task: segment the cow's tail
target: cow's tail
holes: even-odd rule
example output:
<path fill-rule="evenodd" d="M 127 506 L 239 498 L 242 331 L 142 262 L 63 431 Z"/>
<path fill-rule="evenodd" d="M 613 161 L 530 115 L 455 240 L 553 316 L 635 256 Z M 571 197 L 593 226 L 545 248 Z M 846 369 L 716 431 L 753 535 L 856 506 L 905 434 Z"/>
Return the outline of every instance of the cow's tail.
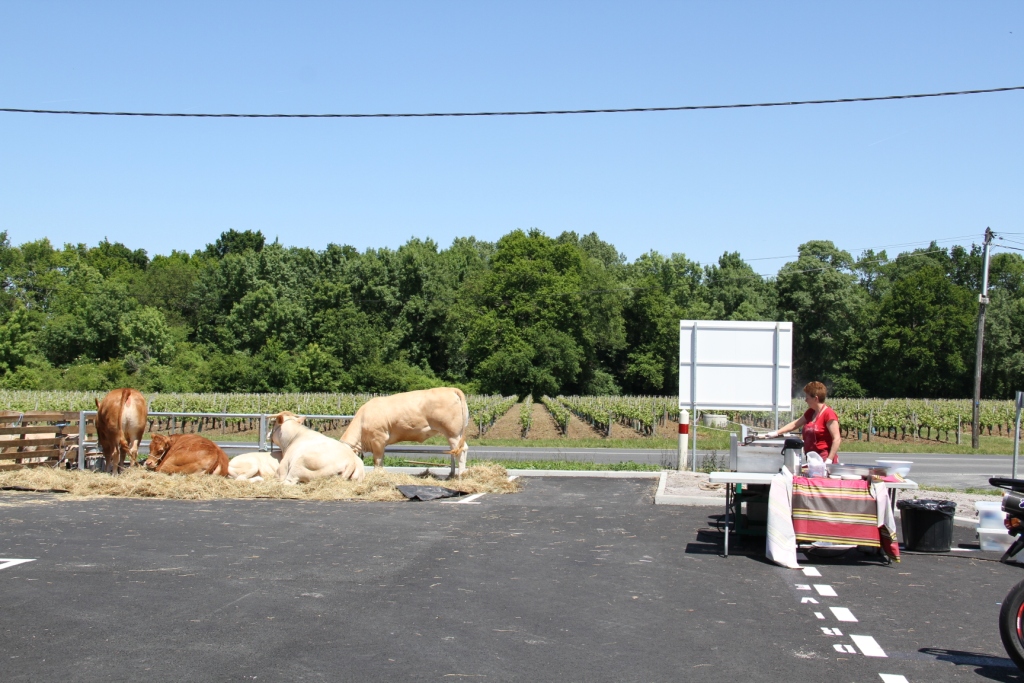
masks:
<path fill-rule="evenodd" d="M 218 456 L 208 468 L 205 473 L 210 476 L 216 472 L 219 466 L 220 468 L 220 476 L 229 477 L 229 460 L 225 453 L 220 448 L 219 451 Z"/>
<path fill-rule="evenodd" d="M 462 405 L 463 419 L 463 425 L 460 434 L 460 439 L 458 445 L 449 453 L 452 455 L 458 455 L 466 445 L 466 434 L 470 421 L 468 403 L 465 394 L 461 389 L 455 388 L 455 391 Z"/>
<path fill-rule="evenodd" d="M 130 446 L 126 440 L 123 428 L 122 419 L 125 405 L 131 397 L 131 388 L 123 388 L 116 418 L 116 422 L 118 433 L 119 446 L 126 451 L 130 451 Z"/>

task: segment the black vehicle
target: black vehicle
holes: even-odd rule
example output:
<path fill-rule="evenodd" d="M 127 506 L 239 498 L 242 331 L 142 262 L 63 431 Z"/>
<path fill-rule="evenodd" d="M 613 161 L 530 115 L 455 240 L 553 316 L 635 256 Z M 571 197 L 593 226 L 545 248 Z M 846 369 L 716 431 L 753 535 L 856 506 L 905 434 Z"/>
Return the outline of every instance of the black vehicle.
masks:
<path fill-rule="evenodd" d="M 999 618 L 1000 635 L 1006 652 L 1020 669 L 1024 670 L 1024 580 L 1014 586 L 1003 600 Z M 1005 478 L 990 478 L 989 482 L 993 486 L 1005 489 L 1007 492 L 1003 495 L 1002 508 L 1007 514 L 1004 523 L 1009 533 L 1016 537 L 999 561 L 1009 564 L 1014 556 L 1024 548 L 1024 480 Z"/>

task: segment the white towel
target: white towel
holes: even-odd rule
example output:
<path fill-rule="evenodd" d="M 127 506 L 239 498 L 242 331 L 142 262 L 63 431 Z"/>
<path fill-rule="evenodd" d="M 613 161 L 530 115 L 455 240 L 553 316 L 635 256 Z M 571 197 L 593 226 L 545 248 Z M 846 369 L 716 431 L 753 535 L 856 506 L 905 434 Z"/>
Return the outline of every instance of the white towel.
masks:
<path fill-rule="evenodd" d="M 881 482 L 876 482 L 871 484 L 870 489 L 872 495 L 876 501 L 877 526 L 884 527 L 889 533 L 892 539 L 896 540 L 896 528 L 894 515 L 890 504 L 889 491 L 885 484 Z"/>
<path fill-rule="evenodd" d="M 781 472 L 773 476 L 770 486 L 767 531 L 766 555 L 768 559 L 786 568 L 799 569 L 796 555 L 797 543 L 792 518 L 792 501 L 793 475 L 784 466 Z"/>

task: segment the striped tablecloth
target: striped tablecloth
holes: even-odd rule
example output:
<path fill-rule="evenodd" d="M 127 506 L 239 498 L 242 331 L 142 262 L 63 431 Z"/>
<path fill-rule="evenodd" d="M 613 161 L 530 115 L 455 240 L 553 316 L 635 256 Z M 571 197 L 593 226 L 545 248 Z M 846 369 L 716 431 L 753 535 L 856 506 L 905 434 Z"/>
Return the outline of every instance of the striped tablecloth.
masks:
<path fill-rule="evenodd" d="M 866 480 L 843 480 L 822 478 L 793 477 L 792 511 L 794 530 L 798 541 L 818 541 L 872 547 L 881 547 L 877 503 Z"/>

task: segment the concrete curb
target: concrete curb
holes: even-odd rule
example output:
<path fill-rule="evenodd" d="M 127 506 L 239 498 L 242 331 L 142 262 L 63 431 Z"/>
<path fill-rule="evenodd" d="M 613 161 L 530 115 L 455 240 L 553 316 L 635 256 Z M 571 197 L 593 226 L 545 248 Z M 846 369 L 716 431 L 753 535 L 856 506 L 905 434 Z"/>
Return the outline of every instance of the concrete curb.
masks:
<path fill-rule="evenodd" d="M 691 496 L 669 495 L 655 496 L 655 505 L 699 506 L 709 506 L 720 507 L 724 506 L 726 500 L 725 497 Z"/>
<path fill-rule="evenodd" d="M 509 476 L 532 477 L 573 477 L 596 478 L 631 479 L 656 479 L 663 476 L 665 472 L 651 471 L 608 471 L 596 470 L 592 471 L 582 470 L 543 470 L 521 469 L 508 469 Z"/>
<path fill-rule="evenodd" d="M 659 484 L 655 496 L 655 505 L 707 506 L 724 506 L 726 499 L 724 496 L 690 496 L 665 494 L 668 472 L 660 472 Z"/>

